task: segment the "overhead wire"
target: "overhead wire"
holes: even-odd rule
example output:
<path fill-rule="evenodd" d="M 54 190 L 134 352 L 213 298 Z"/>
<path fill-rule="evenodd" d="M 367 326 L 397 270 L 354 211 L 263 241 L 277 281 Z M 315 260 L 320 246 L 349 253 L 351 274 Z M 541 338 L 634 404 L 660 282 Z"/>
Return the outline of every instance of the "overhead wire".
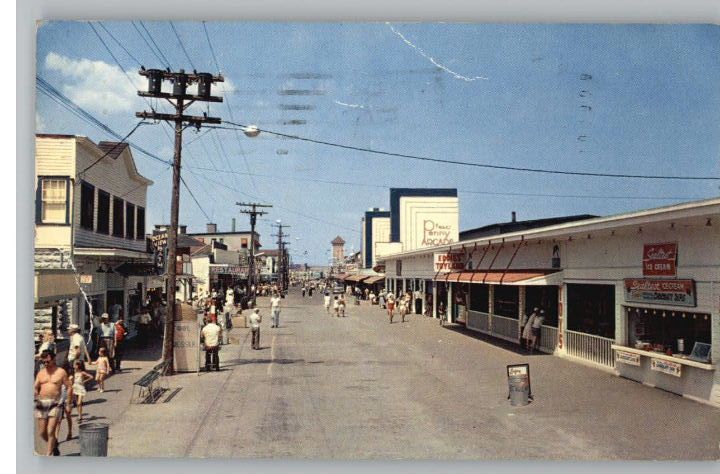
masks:
<path fill-rule="evenodd" d="M 167 58 L 157 44 L 142 20 L 138 20 L 141 26 L 146 33 L 147 33 L 148 37 L 157 50 L 158 54 L 159 53 L 167 67 L 172 69 L 171 63 L 167 60 Z"/>
<path fill-rule="evenodd" d="M 172 21 L 168 21 L 174 34 L 177 39 L 180 46 L 185 56 L 188 60 L 193 70 L 196 70 L 195 66 L 188 53 L 181 38 L 180 37 Z"/>
<path fill-rule="evenodd" d="M 145 36 L 140 30 L 135 23 L 135 20 L 130 22 L 149 49 L 160 63 L 164 66 L 162 67 L 170 68 L 170 64 L 165 60 L 164 61 L 153 48 L 151 44 L 150 44 Z"/>
<path fill-rule="evenodd" d="M 104 30 L 123 51 L 140 66 L 143 64 L 126 48 L 124 46 L 109 30 L 101 21 L 95 22 Z"/>
<path fill-rule="evenodd" d="M 296 140 L 333 147 L 381 155 L 431 162 L 489 169 L 562 175 L 597 177 L 639 179 L 674 180 L 720 180 L 720 177 L 704 176 L 645 175 L 639 174 L 606 173 L 571 171 L 498 165 L 443 159 L 391 152 L 364 147 L 355 146 L 315 139 L 264 129 L 256 128 L 261 132 Z M 242 131 L 248 130 L 249 126 L 225 120 L 225 124 L 231 125 Z M 236 128 L 230 127 L 215 126 L 211 128 L 233 130 Z"/>

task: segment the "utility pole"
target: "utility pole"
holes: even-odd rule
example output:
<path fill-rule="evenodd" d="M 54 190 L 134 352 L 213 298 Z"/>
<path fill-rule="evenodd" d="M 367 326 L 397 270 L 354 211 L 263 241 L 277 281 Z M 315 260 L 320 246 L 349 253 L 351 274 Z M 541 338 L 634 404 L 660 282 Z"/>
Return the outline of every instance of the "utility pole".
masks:
<path fill-rule="evenodd" d="M 139 74 L 148 78 L 148 92 L 138 91 L 140 97 L 165 98 L 175 109 L 175 113 L 171 114 L 145 111 L 135 113 L 138 118 L 169 121 L 175 124 L 173 175 L 170 224 L 167 241 L 168 255 L 166 263 L 167 272 L 166 289 L 168 311 L 165 322 L 162 356 L 164 362 L 168 363 L 168 375 L 174 372 L 173 360 L 174 348 L 174 325 L 176 317 L 175 294 L 177 274 L 177 242 L 179 203 L 179 192 L 181 177 L 182 134 L 184 129 L 190 126 L 194 126 L 199 129 L 205 123 L 220 124 L 222 119 L 213 117 L 184 115 L 184 111 L 195 101 L 212 102 L 223 102 L 221 97 L 211 96 L 211 85 L 217 82 L 224 82 L 222 75 L 214 76 L 208 73 L 186 73 L 182 68 L 177 72 L 155 69 L 147 70 L 142 66 Z M 161 92 L 163 80 L 173 83 L 173 93 Z M 187 94 L 187 86 L 197 82 L 197 95 Z"/>
<path fill-rule="evenodd" d="M 278 233 L 272 235 L 278 237 L 279 265 L 278 272 L 279 285 L 281 292 L 287 291 L 288 286 L 287 277 L 287 265 L 285 251 L 285 246 L 290 243 L 283 241 L 283 237 L 289 237 L 288 234 L 283 233 L 283 228 L 289 228 L 289 225 L 284 225 L 279 221 L 273 226 L 278 228 Z"/>
<path fill-rule="evenodd" d="M 273 205 L 254 203 L 249 203 L 237 202 L 236 205 L 250 207 L 250 209 L 241 209 L 239 213 L 250 214 L 251 231 L 251 235 L 249 251 L 248 268 L 248 291 L 255 282 L 256 271 L 255 268 L 254 252 L 255 242 L 255 230 L 257 215 L 261 216 L 267 213 L 266 211 L 258 211 L 257 208 L 271 208 Z M 256 292 L 252 291 L 252 305 L 254 308 L 256 301 Z"/>

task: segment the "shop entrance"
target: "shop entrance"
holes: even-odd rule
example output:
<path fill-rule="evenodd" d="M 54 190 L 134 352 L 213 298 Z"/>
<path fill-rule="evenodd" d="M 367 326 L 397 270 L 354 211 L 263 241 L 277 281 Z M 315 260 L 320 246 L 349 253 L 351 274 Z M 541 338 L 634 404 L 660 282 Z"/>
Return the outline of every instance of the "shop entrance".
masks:
<path fill-rule="evenodd" d="M 424 286 L 425 290 L 424 299 L 425 297 L 424 316 L 433 316 L 433 280 L 425 280 L 425 284 Z"/>
<path fill-rule="evenodd" d="M 467 321 L 467 316 L 469 292 L 469 284 L 465 283 L 455 283 L 453 286 L 453 309 L 452 313 L 453 321 L 459 324 L 466 325 Z"/>
<path fill-rule="evenodd" d="M 446 319 L 447 315 L 447 309 L 448 289 L 447 287 L 448 283 L 444 282 L 437 282 L 437 302 L 436 313 L 440 319 Z"/>

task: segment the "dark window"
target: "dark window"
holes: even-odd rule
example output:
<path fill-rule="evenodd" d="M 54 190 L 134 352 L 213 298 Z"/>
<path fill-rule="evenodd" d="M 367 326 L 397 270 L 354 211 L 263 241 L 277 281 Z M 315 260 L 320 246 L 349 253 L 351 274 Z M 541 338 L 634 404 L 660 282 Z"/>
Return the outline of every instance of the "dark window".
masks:
<path fill-rule="evenodd" d="M 542 325 L 557 327 L 558 321 L 558 292 L 559 290 L 557 286 L 526 286 L 525 310 L 525 315 L 529 315 L 533 310 L 536 307 L 545 311 L 545 318 Z"/>
<path fill-rule="evenodd" d="M 518 307 L 519 301 L 519 286 L 497 285 L 494 288 L 494 306 L 493 311 L 495 315 L 518 319 L 519 317 Z"/>
<path fill-rule="evenodd" d="M 470 284 L 470 310 L 482 312 L 487 314 L 489 307 L 489 286 L 484 284 Z"/>
<path fill-rule="evenodd" d="M 611 285 L 567 284 L 567 328 L 572 331 L 582 332 L 608 338 L 614 338 L 615 334 L 615 287 Z"/>
<path fill-rule="evenodd" d="M 141 239 L 145 238 L 145 209 L 138 206 L 137 209 L 137 214 L 136 235 L 136 239 Z"/>
<path fill-rule="evenodd" d="M 647 343 L 663 345 L 665 349 L 669 348 L 674 353 L 681 352 L 688 355 L 692 350 L 695 342 L 711 344 L 711 319 L 709 314 L 679 311 L 661 310 L 646 308 L 628 308 L 628 342 L 630 346 L 634 346 L 636 342 L 641 341 Z M 678 339 L 682 339 L 684 347 L 678 347 Z"/>
<path fill-rule="evenodd" d="M 125 237 L 127 239 L 135 239 L 135 205 L 128 203 L 126 203 L 126 210 L 125 215 L 126 213 L 125 230 L 126 228 Z"/>
<path fill-rule="evenodd" d="M 94 221 L 94 201 L 95 187 L 92 185 L 83 181 L 81 184 L 81 197 L 80 226 L 85 229 L 94 230 L 93 219 Z"/>
<path fill-rule="evenodd" d="M 109 234 L 110 220 L 110 195 L 106 192 L 98 189 L 98 202 L 97 223 L 97 227 L 96 232 L 104 234 Z"/>
<path fill-rule="evenodd" d="M 120 237 L 122 238 L 124 235 L 124 201 L 117 197 L 113 197 L 113 228 L 112 232 L 113 236 Z"/>

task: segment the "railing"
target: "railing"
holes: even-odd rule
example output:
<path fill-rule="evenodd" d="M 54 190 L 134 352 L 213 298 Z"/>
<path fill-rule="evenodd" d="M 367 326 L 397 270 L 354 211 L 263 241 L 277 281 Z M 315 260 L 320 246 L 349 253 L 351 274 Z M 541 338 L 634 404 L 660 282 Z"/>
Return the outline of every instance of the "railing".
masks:
<path fill-rule="evenodd" d="M 468 313 L 468 320 L 465 327 L 488 334 L 490 334 L 490 314 L 470 310 Z"/>
<path fill-rule="evenodd" d="M 518 319 L 499 316 L 495 315 L 491 315 L 491 332 L 494 336 L 513 342 L 518 342 L 519 334 Z"/>
<path fill-rule="evenodd" d="M 565 339 L 567 355 L 585 360 L 596 364 L 608 367 L 614 367 L 614 351 L 611 347 L 615 340 L 594 335 L 567 330 Z"/>
<path fill-rule="evenodd" d="M 553 354 L 557 346 L 558 336 L 558 329 L 554 327 L 542 325 L 541 329 L 539 345 L 540 350 Z"/>

